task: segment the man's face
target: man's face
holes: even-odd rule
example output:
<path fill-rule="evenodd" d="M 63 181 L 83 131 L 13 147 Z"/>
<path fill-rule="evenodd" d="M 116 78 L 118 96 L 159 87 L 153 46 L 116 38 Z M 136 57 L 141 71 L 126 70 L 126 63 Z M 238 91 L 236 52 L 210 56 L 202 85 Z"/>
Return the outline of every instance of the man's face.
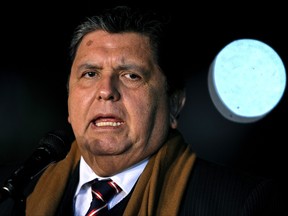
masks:
<path fill-rule="evenodd" d="M 169 103 L 166 88 L 166 79 L 157 66 L 153 58 L 148 38 L 142 35 L 134 33 L 110 34 L 103 31 L 95 31 L 85 36 L 82 41 L 79 47 L 71 69 L 69 85 L 68 111 L 69 115 L 68 120 L 71 124 L 78 144 L 81 152 L 86 162 L 93 167 L 94 171 L 106 170 L 103 160 L 109 159 L 111 166 L 115 166 L 115 169 L 123 169 L 142 160 L 155 152 L 160 146 L 166 138 L 169 126 Z"/>

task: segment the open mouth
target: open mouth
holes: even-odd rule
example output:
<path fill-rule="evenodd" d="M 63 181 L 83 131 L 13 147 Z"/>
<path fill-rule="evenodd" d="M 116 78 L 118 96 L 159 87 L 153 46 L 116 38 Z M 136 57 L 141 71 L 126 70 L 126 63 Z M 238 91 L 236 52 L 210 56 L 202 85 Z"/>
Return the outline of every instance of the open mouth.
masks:
<path fill-rule="evenodd" d="M 106 126 L 113 127 L 117 127 L 125 123 L 121 120 L 117 119 L 113 117 L 99 117 L 93 121 L 93 124 L 98 127 L 108 127 Z"/>
<path fill-rule="evenodd" d="M 115 127 L 120 125 L 124 123 L 122 122 L 95 122 L 94 124 L 98 127 L 107 126 L 111 126 Z"/>

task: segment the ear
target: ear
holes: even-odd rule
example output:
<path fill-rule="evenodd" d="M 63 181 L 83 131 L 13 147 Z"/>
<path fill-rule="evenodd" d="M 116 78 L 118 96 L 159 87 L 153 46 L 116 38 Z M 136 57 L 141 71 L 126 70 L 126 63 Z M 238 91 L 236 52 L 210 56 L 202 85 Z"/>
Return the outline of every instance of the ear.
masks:
<path fill-rule="evenodd" d="M 170 125 L 173 129 L 177 128 L 179 115 L 181 111 L 185 104 L 186 98 L 186 92 L 183 88 L 183 90 L 179 90 L 174 92 L 170 97 Z"/>

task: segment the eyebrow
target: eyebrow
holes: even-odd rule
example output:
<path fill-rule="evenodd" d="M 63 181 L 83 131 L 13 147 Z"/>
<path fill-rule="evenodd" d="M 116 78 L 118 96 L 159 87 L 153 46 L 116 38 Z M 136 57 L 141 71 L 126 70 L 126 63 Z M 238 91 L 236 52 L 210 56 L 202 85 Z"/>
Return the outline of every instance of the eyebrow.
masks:
<path fill-rule="evenodd" d="M 133 64 L 124 64 L 122 65 L 117 66 L 116 70 L 130 70 L 130 69 L 139 71 L 144 72 L 148 70 L 143 67 Z"/>
<path fill-rule="evenodd" d="M 86 64 L 82 64 L 77 68 L 81 70 L 85 69 L 89 69 L 96 70 L 102 69 L 103 68 L 99 66 L 94 64 L 90 64 L 84 63 Z"/>
<path fill-rule="evenodd" d="M 147 74 L 149 70 L 145 68 L 138 65 L 132 64 L 124 64 L 120 65 L 115 68 L 112 68 L 116 71 L 123 70 L 134 70 L 139 71 L 144 74 Z M 81 65 L 77 68 L 81 70 L 85 69 L 98 70 L 102 70 L 103 68 L 104 67 L 94 64 L 92 64 L 86 63 Z"/>

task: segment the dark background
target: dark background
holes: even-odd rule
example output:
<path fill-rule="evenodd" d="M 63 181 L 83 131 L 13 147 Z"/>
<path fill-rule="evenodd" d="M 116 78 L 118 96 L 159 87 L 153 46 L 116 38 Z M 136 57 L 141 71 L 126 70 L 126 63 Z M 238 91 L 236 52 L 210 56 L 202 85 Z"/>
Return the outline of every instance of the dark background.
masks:
<path fill-rule="evenodd" d="M 183 40 L 178 42 L 181 47 L 181 53 L 174 53 L 171 49 L 171 55 L 183 55 L 189 76 L 188 95 L 187 104 L 180 118 L 179 128 L 184 134 L 187 140 L 200 157 L 264 175 L 273 175 L 281 178 L 286 168 L 286 158 L 285 145 L 287 141 L 288 99 L 286 90 L 278 105 L 266 116 L 257 122 L 244 124 L 230 121 L 223 117 L 217 110 L 211 100 L 208 92 L 207 79 L 209 66 L 218 52 L 226 45 L 236 39 L 247 38 L 257 39 L 269 45 L 278 53 L 286 68 L 288 55 L 287 28 L 287 12 L 283 5 L 273 1 L 268 4 L 241 1 L 226 4 L 202 2 L 197 4 L 180 2 L 162 3 L 151 3 L 146 1 L 142 3 L 133 3 L 145 7 L 158 8 L 173 14 L 177 20 L 174 34 L 183 35 Z M 17 165 L 29 155 L 38 144 L 41 137 L 51 130 L 60 128 L 69 131 L 70 127 L 67 122 L 67 100 L 66 81 L 70 68 L 68 57 L 68 48 L 73 29 L 85 17 L 106 6 L 122 4 L 126 2 L 102 3 L 94 1 L 81 1 L 74 3 L 52 2 L 40 1 L 36 3 L 23 2 L 19 3 L 14 1 L 9 3 L 2 3 L 0 17 L 0 118 L 1 122 L 0 131 L 0 140 L 1 148 L 0 155 L 1 179 L 6 175 L 6 167 Z"/>

